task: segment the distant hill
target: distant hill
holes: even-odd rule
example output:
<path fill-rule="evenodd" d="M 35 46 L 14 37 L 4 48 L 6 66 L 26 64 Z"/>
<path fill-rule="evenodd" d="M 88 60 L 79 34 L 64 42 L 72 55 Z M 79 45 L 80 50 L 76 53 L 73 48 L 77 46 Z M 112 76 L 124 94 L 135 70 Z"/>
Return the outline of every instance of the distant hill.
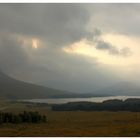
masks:
<path fill-rule="evenodd" d="M 84 98 L 89 97 L 98 96 L 91 93 L 80 94 L 78 93 L 72 93 L 67 91 L 59 90 L 42 86 L 29 83 L 28 83 L 14 79 L 0 71 L 0 99 L 34 99 L 51 98 Z"/>
<path fill-rule="evenodd" d="M 55 89 L 29 83 L 28 83 L 14 79 L 0 71 L 0 99 L 32 99 L 51 98 L 77 98 L 96 97 L 106 96 L 119 95 L 140 95 L 140 87 L 132 84 L 130 83 L 120 83 L 113 86 L 95 91 L 92 93 L 83 93 L 81 94 L 77 93 L 73 93 L 65 91 Z"/>
<path fill-rule="evenodd" d="M 0 98 L 3 99 L 3 98 L 10 99 L 24 99 L 41 98 L 52 98 L 72 96 L 75 94 L 64 91 L 54 89 L 41 86 L 29 83 L 28 83 L 21 81 L 15 79 L 10 77 L 2 72 L 0 72 Z"/>
<path fill-rule="evenodd" d="M 101 96 L 99 95 L 108 95 L 115 96 L 113 95 L 122 96 L 126 96 L 124 95 L 129 96 L 138 96 L 136 95 L 140 96 L 140 87 L 137 85 L 130 82 L 122 82 L 115 84 L 111 86 L 104 88 L 102 88 L 91 93 Z"/>

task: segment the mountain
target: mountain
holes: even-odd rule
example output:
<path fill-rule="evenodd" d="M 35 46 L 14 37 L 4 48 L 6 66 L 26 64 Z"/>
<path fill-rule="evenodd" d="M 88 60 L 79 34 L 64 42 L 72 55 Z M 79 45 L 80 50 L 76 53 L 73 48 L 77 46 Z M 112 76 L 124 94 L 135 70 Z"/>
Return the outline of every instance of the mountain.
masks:
<path fill-rule="evenodd" d="M 17 80 L 11 77 L 0 71 L 0 99 L 34 99 L 51 98 L 82 98 L 98 96 L 91 93 L 87 93 L 83 94 L 69 92 L 67 91 L 59 90 L 51 88 L 50 88 L 43 86 L 33 84 L 22 81 Z"/>
<path fill-rule="evenodd" d="M 97 90 L 93 92 L 93 94 L 102 95 L 110 95 L 115 96 L 113 95 L 122 96 L 124 95 L 128 96 L 126 95 L 131 96 L 135 96 L 139 95 L 140 97 L 140 87 L 137 85 L 130 82 L 121 82 L 116 84 L 115 84 L 111 86 Z"/>
<path fill-rule="evenodd" d="M 93 93 L 84 93 L 86 94 L 73 93 L 65 91 L 55 89 L 42 86 L 29 83 L 28 83 L 14 79 L 0 71 L 0 99 L 29 99 L 53 98 L 77 98 L 96 97 L 102 96 L 117 95 L 140 95 L 140 87 L 134 84 L 126 82 L 119 83 L 109 87 L 94 91 Z"/>
<path fill-rule="evenodd" d="M 70 97 L 75 95 L 76 94 L 64 91 L 54 89 L 45 87 L 43 86 L 36 85 L 34 84 L 28 83 L 14 79 L 7 75 L 2 72 L 0 72 L 0 98 L 3 99 L 25 99 L 42 98 L 51 98 L 66 97 Z"/>

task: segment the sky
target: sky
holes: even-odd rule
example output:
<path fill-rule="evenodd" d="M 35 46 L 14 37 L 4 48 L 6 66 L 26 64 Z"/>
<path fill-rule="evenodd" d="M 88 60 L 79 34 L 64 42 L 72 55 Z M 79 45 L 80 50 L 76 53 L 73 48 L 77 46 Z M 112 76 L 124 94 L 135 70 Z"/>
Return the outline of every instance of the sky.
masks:
<path fill-rule="evenodd" d="M 0 70 L 17 79 L 24 81 L 58 89 L 79 93 L 84 92 L 91 92 L 97 89 L 105 87 L 124 81 L 139 84 L 140 80 L 140 27 L 139 29 L 140 21 L 140 4 L 98 4 L 94 3 L 84 4 L 77 3 L 70 4 L 58 3 L 48 4 L 10 4 L 0 4 Z"/>

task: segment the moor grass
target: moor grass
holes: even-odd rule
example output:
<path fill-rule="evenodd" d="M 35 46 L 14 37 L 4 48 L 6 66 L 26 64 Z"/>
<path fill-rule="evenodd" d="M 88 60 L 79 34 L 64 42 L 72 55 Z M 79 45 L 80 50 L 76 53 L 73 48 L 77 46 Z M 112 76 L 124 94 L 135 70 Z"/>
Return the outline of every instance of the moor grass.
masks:
<path fill-rule="evenodd" d="M 40 123 L 36 124 L 30 123 L 31 124 L 26 123 L 18 124 L 4 124 L 0 125 L 0 136 L 10 136 L 12 137 L 17 136 L 21 137 L 25 136 L 32 137 L 57 137 L 72 136 L 70 137 L 76 136 L 80 137 L 84 136 L 88 137 L 90 136 L 94 137 L 94 136 L 98 137 L 115 136 L 113 137 L 124 136 L 130 136 L 136 137 L 140 136 L 140 112 L 116 112 L 96 111 L 98 112 L 92 111 L 52 111 L 47 108 L 49 107 L 36 107 L 38 106 L 27 107 L 24 105 L 21 104 L 17 105 L 12 105 L 14 106 L 9 109 L 5 110 L 6 111 L 19 112 L 25 110 L 23 109 L 37 111 L 47 116 L 47 122 L 45 123 Z"/>
<path fill-rule="evenodd" d="M 48 119 L 47 123 L 31 124 L 23 123 L 25 124 L 4 124 L 0 126 L 0 136 L 52 136 L 140 136 L 140 113 L 122 112 L 54 112 L 48 111 L 50 112 L 46 113 Z"/>

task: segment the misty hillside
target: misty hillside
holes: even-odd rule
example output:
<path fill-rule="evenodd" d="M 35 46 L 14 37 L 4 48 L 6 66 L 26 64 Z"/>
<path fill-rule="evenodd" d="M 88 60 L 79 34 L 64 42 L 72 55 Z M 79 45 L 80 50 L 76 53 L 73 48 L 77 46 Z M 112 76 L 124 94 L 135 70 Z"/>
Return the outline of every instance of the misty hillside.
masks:
<path fill-rule="evenodd" d="M 7 75 L 1 72 L 0 73 L 0 98 L 13 99 L 24 99 L 41 98 L 51 98 L 56 97 L 54 98 L 68 96 L 72 96 L 72 93 L 67 92 L 59 90 L 57 90 L 41 86 L 40 86 L 33 84 L 28 83 L 21 81 L 15 79 L 10 77 Z"/>
<path fill-rule="evenodd" d="M 89 93 L 84 94 L 72 93 L 67 91 L 59 90 L 42 86 L 29 83 L 28 83 L 14 79 L 15 78 L 12 78 L 0 71 L 0 99 L 33 99 L 50 98 L 81 98 L 88 97 L 99 96 Z"/>
<path fill-rule="evenodd" d="M 88 93 L 82 94 L 72 93 L 65 91 L 58 90 L 46 87 L 20 81 L 10 77 L 2 72 L 0 72 L 0 98 L 9 99 L 26 99 L 45 98 L 68 98 L 81 97 L 79 98 L 86 97 L 91 97 L 115 95 L 140 95 L 140 88 L 137 86 L 130 83 L 120 83 L 113 86 L 95 91 L 92 93 Z"/>
<path fill-rule="evenodd" d="M 139 95 L 140 97 L 140 87 L 137 85 L 130 82 L 122 82 L 115 84 L 111 86 L 97 90 L 92 93 L 95 93 L 99 95 L 101 94 L 104 95 L 109 94 L 113 96 L 114 95 L 121 96 L 125 95 L 124 96 L 126 95 L 131 96 L 135 96 Z"/>

